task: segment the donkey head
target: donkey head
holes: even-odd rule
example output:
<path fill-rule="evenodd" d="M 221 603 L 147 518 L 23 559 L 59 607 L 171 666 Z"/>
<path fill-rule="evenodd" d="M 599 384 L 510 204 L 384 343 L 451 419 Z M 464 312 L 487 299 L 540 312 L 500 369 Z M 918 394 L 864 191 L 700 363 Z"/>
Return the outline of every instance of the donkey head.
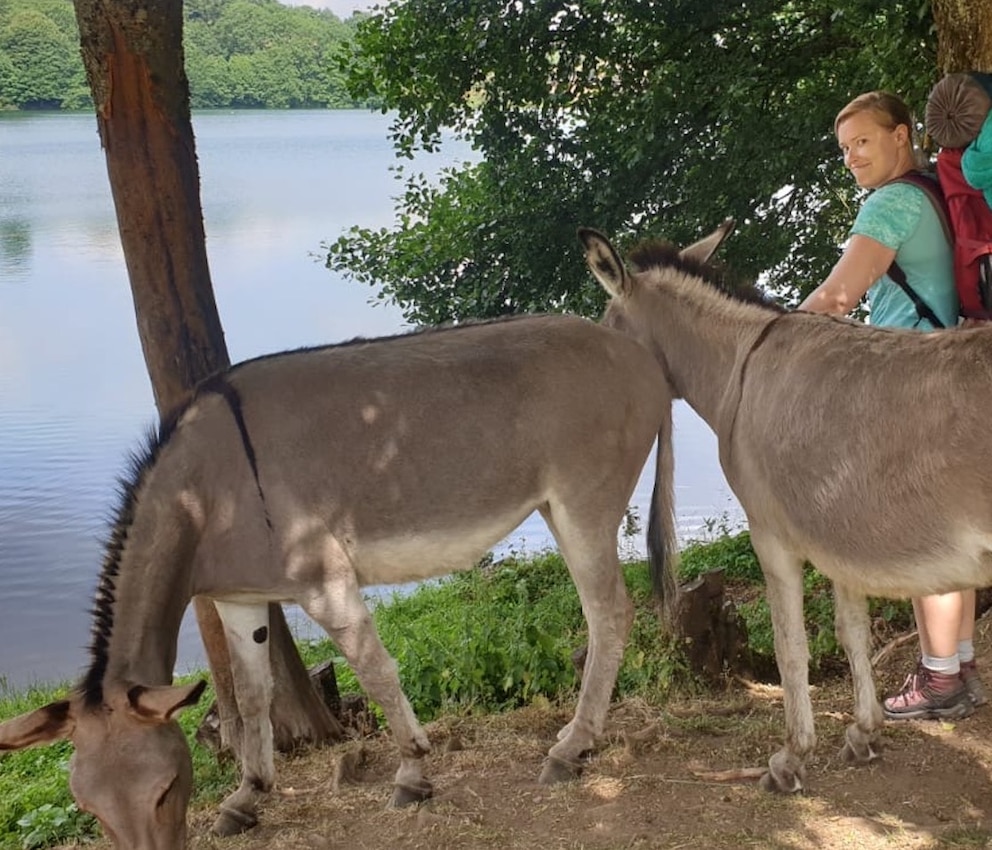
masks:
<path fill-rule="evenodd" d="M 645 308 L 643 296 L 644 287 L 636 273 L 632 274 L 610 241 L 598 231 L 590 228 L 579 228 L 578 235 L 584 247 L 586 261 L 593 274 L 611 297 L 600 324 L 617 329 L 632 336 L 653 351 L 653 325 L 650 310 Z M 642 247 L 642 252 L 649 254 L 649 265 L 656 269 L 669 265 L 680 266 L 687 263 L 696 266 L 703 266 L 733 230 L 735 221 L 728 218 L 711 234 L 681 250 L 667 243 L 654 242 Z M 665 368 L 664 359 L 656 352 Z"/>
<path fill-rule="evenodd" d="M 87 706 L 81 693 L 0 723 L 0 751 L 20 749 L 69 739 L 76 749 L 70 764 L 70 788 L 80 808 L 94 815 L 116 847 L 129 850 L 172 850 L 185 846 L 186 810 L 192 791 L 192 763 L 185 736 L 173 718 L 179 710 L 197 701 L 205 686 L 204 681 L 192 685 L 149 688 L 138 686 L 105 699 L 100 705 Z"/>

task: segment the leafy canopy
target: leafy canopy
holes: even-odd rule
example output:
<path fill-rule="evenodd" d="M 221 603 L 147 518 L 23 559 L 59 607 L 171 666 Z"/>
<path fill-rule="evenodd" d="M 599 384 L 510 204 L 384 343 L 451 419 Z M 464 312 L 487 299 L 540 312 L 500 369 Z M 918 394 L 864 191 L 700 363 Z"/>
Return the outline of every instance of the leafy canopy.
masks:
<path fill-rule="evenodd" d="M 429 323 L 534 310 L 566 310 L 592 315 L 601 309 L 601 292 L 586 273 L 574 232 L 579 225 L 593 225 L 621 241 L 654 233 L 687 244 L 730 215 L 738 220 L 738 233 L 725 250 L 725 258 L 745 274 L 766 274 L 770 288 L 792 300 L 824 278 L 853 216 L 855 186 L 843 168 L 831 128 L 836 111 L 855 95 L 878 87 L 900 92 L 919 111 L 936 76 L 931 18 L 920 0 L 612 0 L 506 2 L 490 0 L 402 0 L 378 9 L 357 28 L 358 57 L 348 69 L 353 98 L 381 97 L 385 110 L 395 112 L 392 134 L 400 156 L 438 147 L 450 131 L 473 144 L 479 158 L 446 171 L 436 186 L 417 174 L 407 175 L 394 229 L 353 229 L 329 246 L 327 265 L 361 281 L 383 285 L 380 297 L 396 302 L 412 322 Z"/>

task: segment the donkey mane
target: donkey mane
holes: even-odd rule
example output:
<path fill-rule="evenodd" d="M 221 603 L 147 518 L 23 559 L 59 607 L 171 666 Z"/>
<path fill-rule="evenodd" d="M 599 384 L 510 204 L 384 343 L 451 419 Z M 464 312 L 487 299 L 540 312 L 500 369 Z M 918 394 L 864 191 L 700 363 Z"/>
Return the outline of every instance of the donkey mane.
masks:
<path fill-rule="evenodd" d="M 150 427 L 146 432 L 143 444 L 127 456 L 127 472 L 118 478 L 117 506 L 114 512 L 109 535 L 105 541 L 103 561 L 91 613 L 92 617 L 89 666 L 77 687 L 85 705 L 93 708 L 103 702 L 103 682 L 108 664 L 108 646 L 114 623 L 114 607 L 116 596 L 116 581 L 120 568 L 120 559 L 133 521 L 137 497 L 147 473 L 151 469 L 172 433 L 181 414 L 192 400 L 192 395 L 189 400 L 162 420 L 158 428 Z"/>
<path fill-rule="evenodd" d="M 690 256 L 683 256 L 678 247 L 664 240 L 652 239 L 637 243 L 627 254 L 628 261 L 636 272 L 646 272 L 656 268 L 670 268 L 698 278 L 711 288 L 733 300 L 757 305 L 777 313 L 786 312 L 786 308 L 774 301 L 770 296 L 751 281 L 735 275 L 726 267 L 718 264 L 702 262 Z"/>

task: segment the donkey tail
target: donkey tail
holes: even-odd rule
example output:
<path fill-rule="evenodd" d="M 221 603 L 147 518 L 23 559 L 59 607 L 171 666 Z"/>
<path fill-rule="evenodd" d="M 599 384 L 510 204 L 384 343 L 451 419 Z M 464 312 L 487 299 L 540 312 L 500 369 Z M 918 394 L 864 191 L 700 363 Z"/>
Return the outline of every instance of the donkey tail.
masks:
<path fill-rule="evenodd" d="M 676 626 L 676 616 L 680 593 L 677 577 L 678 565 L 678 549 L 675 528 L 675 518 L 673 474 L 674 466 L 671 412 L 658 432 L 656 459 L 656 474 L 652 495 L 647 537 L 649 572 L 662 619 L 668 629 L 674 631 Z"/>

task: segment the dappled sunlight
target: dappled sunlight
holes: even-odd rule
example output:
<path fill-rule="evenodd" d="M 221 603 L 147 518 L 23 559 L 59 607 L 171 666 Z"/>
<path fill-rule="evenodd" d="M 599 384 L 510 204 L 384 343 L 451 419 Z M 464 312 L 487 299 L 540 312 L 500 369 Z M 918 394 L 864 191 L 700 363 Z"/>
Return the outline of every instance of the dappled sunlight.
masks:
<path fill-rule="evenodd" d="M 933 847 L 934 835 L 932 830 L 922 828 L 890 812 L 858 815 L 839 815 L 829 801 L 815 798 L 797 799 L 797 807 L 802 810 L 801 825 L 769 832 L 767 846 L 789 850 L 803 850 L 814 847 L 836 850 L 874 850 L 878 848 L 898 847 L 902 850 L 921 850 Z"/>
<path fill-rule="evenodd" d="M 614 777 L 609 777 L 601 776 L 592 778 L 585 783 L 585 788 L 597 797 L 603 800 L 610 801 L 619 798 L 625 789 L 626 785 L 621 779 Z"/>

